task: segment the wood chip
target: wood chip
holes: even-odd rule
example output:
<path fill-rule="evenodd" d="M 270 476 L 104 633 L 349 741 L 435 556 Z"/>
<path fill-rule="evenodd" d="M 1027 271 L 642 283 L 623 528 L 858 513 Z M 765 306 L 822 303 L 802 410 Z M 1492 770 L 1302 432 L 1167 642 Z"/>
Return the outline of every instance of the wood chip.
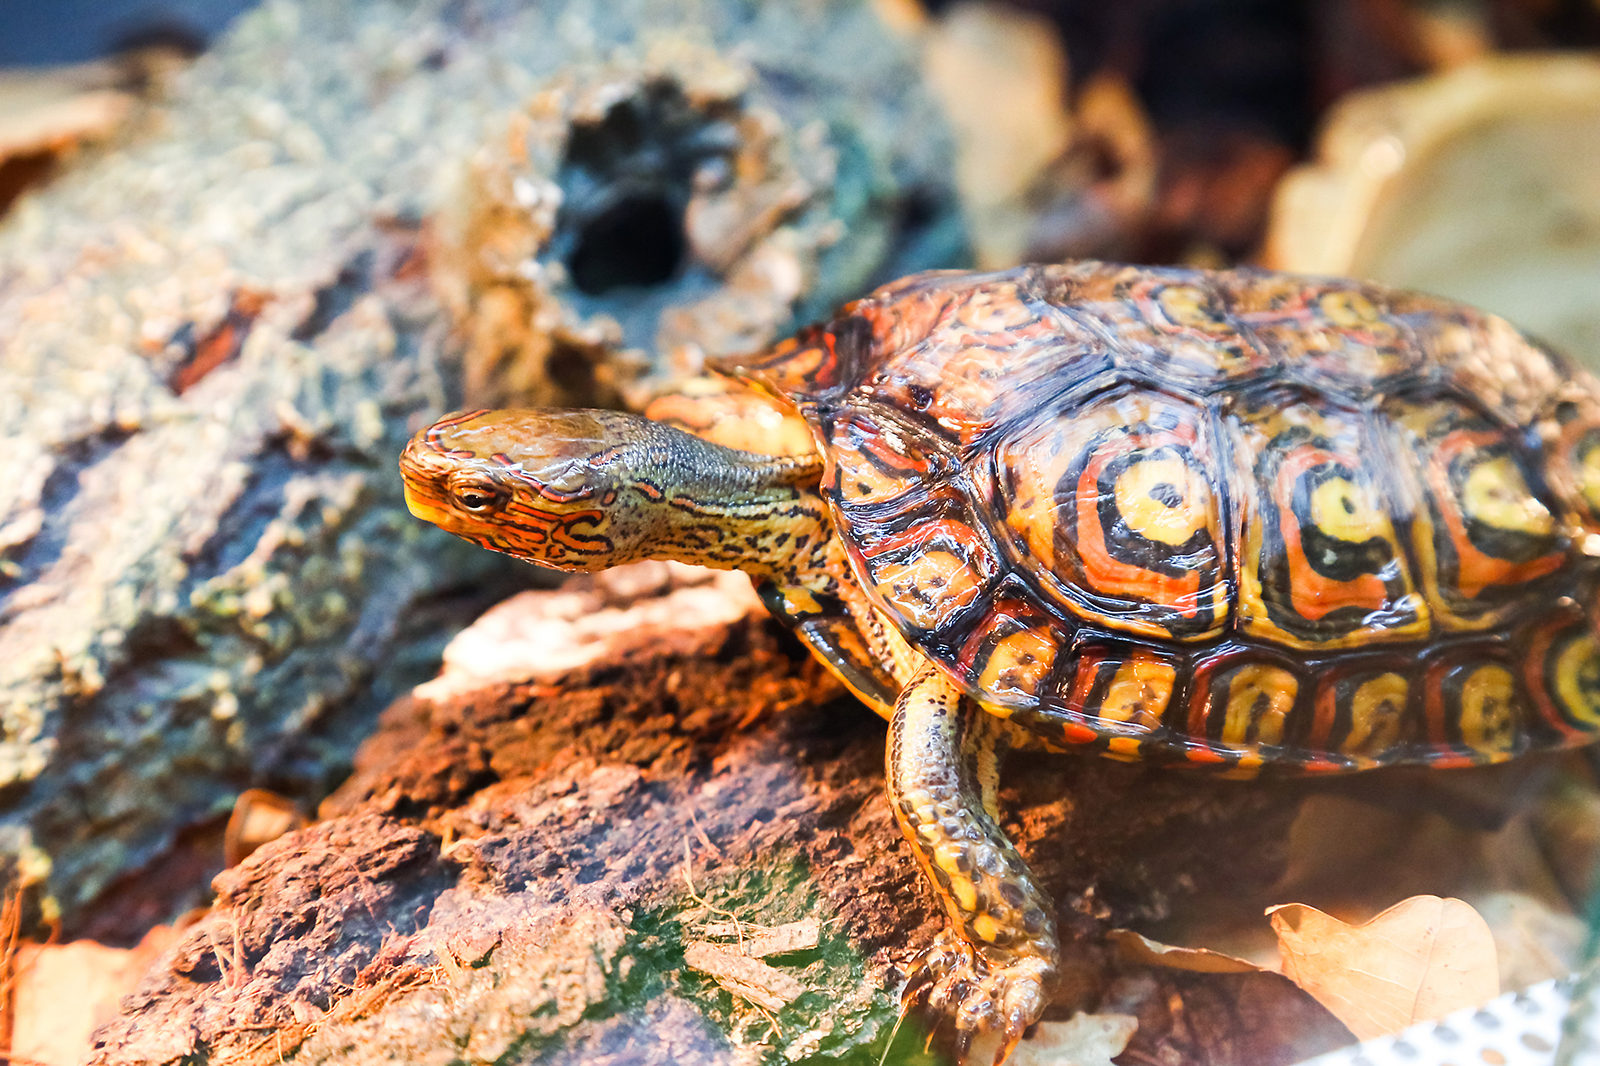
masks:
<path fill-rule="evenodd" d="M 704 935 L 718 939 L 739 939 L 737 949 L 740 954 L 752 958 L 764 958 L 771 955 L 814 949 L 820 943 L 820 922 L 813 917 L 773 927 L 762 927 L 729 921 L 709 923 L 704 928 Z"/>
<path fill-rule="evenodd" d="M 710 976 L 727 991 L 771 1012 L 781 1010 L 805 991 L 805 986 L 795 978 L 763 962 L 720 946 L 704 942 L 691 942 L 685 948 L 685 961 L 691 967 Z"/>

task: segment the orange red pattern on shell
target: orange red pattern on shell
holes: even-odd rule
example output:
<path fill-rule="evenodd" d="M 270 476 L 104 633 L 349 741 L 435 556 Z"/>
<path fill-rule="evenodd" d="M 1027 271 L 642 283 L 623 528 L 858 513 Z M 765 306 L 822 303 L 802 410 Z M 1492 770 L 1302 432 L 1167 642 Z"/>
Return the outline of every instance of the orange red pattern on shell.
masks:
<path fill-rule="evenodd" d="M 1581 610 L 1556 611 L 1553 617 L 1532 628 L 1526 652 L 1521 658 L 1524 684 L 1546 733 L 1546 746 L 1583 742 L 1600 729 L 1600 636 Z"/>
<path fill-rule="evenodd" d="M 1042 594 L 1090 623 L 1164 639 L 1198 640 L 1219 635 L 1227 622 L 1232 591 L 1227 572 L 1221 506 L 1213 488 L 1219 479 L 1219 465 L 1203 408 L 1162 394 L 1136 391 L 1112 394 L 1062 416 L 1041 419 L 996 445 L 997 519 L 1003 520 L 1015 563 L 1034 578 Z"/>
<path fill-rule="evenodd" d="M 1394 762 L 1490 763 L 1530 747 L 1578 743 L 1600 730 L 1600 387 L 1493 315 L 1378 286 L 1246 270 L 1205 272 L 1086 262 L 986 274 L 923 274 L 877 291 L 786 350 L 733 368 L 804 413 L 824 446 L 836 523 L 865 585 L 918 648 L 979 700 L 1053 744 L 1086 744 L 1116 758 L 1161 758 L 1246 775 L 1265 765 L 1336 771 Z M 1192 514 L 1212 545 L 1170 574 L 1110 549 L 1144 528 L 1164 532 L 1172 549 Z M 1146 468 L 1118 483 L 1114 463 Z"/>
<path fill-rule="evenodd" d="M 1416 484 L 1413 550 L 1418 557 L 1426 594 L 1438 625 L 1451 629 L 1484 629 L 1498 625 L 1526 606 L 1540 579 L 1557 574 L 1571 561 L 1570 533 L 1562 528 L 1557 505 L 1533 487 L 1541 482 L 1524 450 L 1521 432 L 1476 413 L 1467 402 L 1445 399 L 1417 401 L 1401 398 L 1385 404 L 1398 445 L 1395 450 Z"/>
<path fill-rule="evenodd" d="M 1310 396 L 1267 392 L 1243 399 L 1224 420 L 1232 443 L 1239 598 L 1239 628 L 1244 633 L 1299 648 L 1337 648 L 1422 640 L 1429 632 L 1429 615 L 1414 582 L 1391 515 L 1391 499 L 1360 416 Z"/>

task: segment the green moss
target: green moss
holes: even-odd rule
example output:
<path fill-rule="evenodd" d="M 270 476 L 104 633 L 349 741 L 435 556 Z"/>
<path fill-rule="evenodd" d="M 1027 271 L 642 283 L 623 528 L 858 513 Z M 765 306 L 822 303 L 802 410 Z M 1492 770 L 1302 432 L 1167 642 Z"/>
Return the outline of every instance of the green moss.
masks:
<path fill-rule="evenodd" d="M 598 1021 L 632 1012 L 643 1013 L 652 1001 L 669 993 L 689 1002 L 732 1045 L 750 1052 L 750 1060 L 773 1064 L 828 1063 L 876 1066 L 898 1015 L 898 999 L 869 978 L 864 957 L 858 952 L 816 888 L 814 871 L 800 856 L 776 854 L 759 866 L 742 868 L 724 877 L 695 879 L 671 905 L 636 910 L 624 948 L 612 968 L 607 996 L 588 1011 L 585 1021 Z M 709 936 L 711 924 L 737 922 L 753 932 L 809 918 L 819 921 L 822 933 L 815 948 L 767 957 L 763 961 L 799 981 L 806 990 L 783 1009 L 770 1013 L 722 987 L 711 977 L 687 965 L 685 947 L 699 940 L 735 947 L 738 940 Z M 910 1021 L 900 1029 L 887 1062 L 899 1066 L 929 1066 L 942 1060 L 923 1051 L 923 1034 Z M 548 1042 L 538 1057 L 541 1061 L 568 1061 L 576 1031 L 569 1030 L 565 1038 Z"/>

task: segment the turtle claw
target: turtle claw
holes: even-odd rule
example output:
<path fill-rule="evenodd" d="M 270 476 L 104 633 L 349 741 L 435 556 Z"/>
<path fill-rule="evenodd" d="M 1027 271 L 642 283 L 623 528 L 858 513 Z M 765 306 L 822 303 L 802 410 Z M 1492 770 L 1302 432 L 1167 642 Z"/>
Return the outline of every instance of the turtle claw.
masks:
<path fill-rule="evenodd" d="M 935 1035 L 949 1034 L 948 1045 L 957 1064 L 967 1066 L 974 1038 L 987 1031 L 1000 1030 L 1002 1037 L 993 1062 L 998 1066 L 1007 1059 L 1029 1027 L 1038 1019 L 1046 1003 L 1044 985 L 1053 968 L 1043 959 L 1027 956 L 1002 964 L 990 961 L 961 939 L 947 932 L 940 935 L 919 962 L 902 992 L 902 1013 L 918 1012 L 929 1022 L 930 1043 Z"/>

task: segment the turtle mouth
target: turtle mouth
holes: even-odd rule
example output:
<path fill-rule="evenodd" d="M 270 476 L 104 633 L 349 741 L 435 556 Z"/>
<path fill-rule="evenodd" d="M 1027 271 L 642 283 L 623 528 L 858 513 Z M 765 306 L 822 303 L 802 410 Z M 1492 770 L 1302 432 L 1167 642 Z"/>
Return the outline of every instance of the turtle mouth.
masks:
<path fill-rule="evenodd" d="M 450 512 L 419 493 L 408 480 L 404 487 L 404 498 L 407 508 L 414 517 L 442 527 L 451 517 Z"/>

